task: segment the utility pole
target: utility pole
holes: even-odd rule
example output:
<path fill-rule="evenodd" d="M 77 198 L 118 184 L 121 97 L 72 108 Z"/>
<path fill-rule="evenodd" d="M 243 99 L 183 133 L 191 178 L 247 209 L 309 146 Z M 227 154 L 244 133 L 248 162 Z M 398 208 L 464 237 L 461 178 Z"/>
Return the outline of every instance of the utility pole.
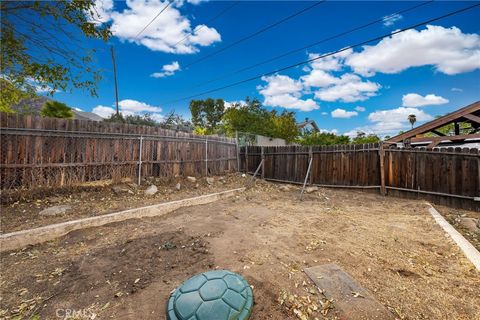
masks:
<path fill-rule="evenodd" d="M 113 44 L 110 49 L 111 49 L 111 54 L 113 66 L 114 76 L 115 89 L 116 105 L 116 115 L 119 116 L 119 112 L 118 97 L 117 76 L 116 78 L 116 67 L 114 51 Z"/>

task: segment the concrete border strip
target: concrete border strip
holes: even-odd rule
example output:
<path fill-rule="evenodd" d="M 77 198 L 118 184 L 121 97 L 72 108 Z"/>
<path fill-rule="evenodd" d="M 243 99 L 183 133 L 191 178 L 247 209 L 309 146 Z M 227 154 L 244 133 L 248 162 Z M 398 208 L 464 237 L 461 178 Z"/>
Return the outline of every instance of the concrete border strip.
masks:
<path fill-rule="evenodd" d="M 137 208 L 130 209 L 118 212 L 75 220 L 49 225 L 33 229 L 23 230 L 0 235 L 0 252 L 14 250 L 22 248 L 26 246 L 49 241 L 62 236 L 72 231 L 92 227 L 96 227 L 111 223 L 137 218 L 160 216 L 171 212 L 180 208 L 210 203 L 212 202 L 230 197 L 245 190 L 245 188 L 238 188 L 225 191 L 184 199 Z"/>
<path fill-rule="evenodd" d="M 478 271 L 480 271 L 480 252 L 466 239 L 450 224 L 447 221 L 430 203 L 426 203 L 431 207 L 428 210 L 435 220 L 460 248 L 463 252 L 467 258 L 475 266 Z"/>

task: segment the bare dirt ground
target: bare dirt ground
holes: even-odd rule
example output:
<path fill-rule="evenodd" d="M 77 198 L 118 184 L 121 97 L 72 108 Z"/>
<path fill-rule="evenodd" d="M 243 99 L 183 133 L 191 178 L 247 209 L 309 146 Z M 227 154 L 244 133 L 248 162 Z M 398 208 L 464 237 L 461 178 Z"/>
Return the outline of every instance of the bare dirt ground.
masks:
<path fill-rule="evenodd" d="M 335 262 L 354 278 L 399 319 L 480 319 L 480 275 L 434 221 L 422 201 L 382 197 L 376 194 L 353 191 L 321 189 L 298 200 L 298 187 L 290 187 L 290 191 L 281 191 L 278 185 L 258 181 L 255 187 L 237 197 L 205 205 L 180 209 L 162 217 L 128 221 L 73 232 L 55 241 L 1 254 L 2 266 L 0 282 L 1 292 L 0 318 L 39 319 L 65 319 L 66 314 L 76 312 L 72 319 L 164 319 L 166 301 L 172 289 L 194 274 L 215 268 L 228 269 L 242 274 L 253 287 L 255 303 L 251 319 L 341 319 L 341 314 L 335 307 L 335 301 L 328 301 L 312 284 L 302 271 L 306 267 Z"/>
<path fill-rule="evenodd" d="M 112 185 L 109 181 L 102 181 L 72 188 L 68 188 L 46 191 L 26 192 L 19 197 L 16 193 L 14 198 L 10 197 L 3 197 L 0 213 L 1 222 L 0 227 L 0 233 L 4 233 L 33 228 L 50 224 L 87 217 L 106 214 L 123 210 L 202 195 L 241 187 L 247 179 L 238 174 L 232 174 L 220 177 L 212 177 L 215 181 L 209 185 L 204 177 L 193 182 L 181 177 L 174 179 L 152 179 L 148 181 L 144 181 L 141 187 L 129 180 Z M 52 206 L 59 206 L 68 205 L 72 209 L 64 214 L 56 216 L 44 216 L 39 214 L 42 210 Z M 152 184 L 158 186 L 158 192 L 151 196 L 145 194 L 145 189 Z M 119 187 L 124 191 L 114 192 L 112 187 Z M 180 191 L 175 187 L 180 182 Z"/>

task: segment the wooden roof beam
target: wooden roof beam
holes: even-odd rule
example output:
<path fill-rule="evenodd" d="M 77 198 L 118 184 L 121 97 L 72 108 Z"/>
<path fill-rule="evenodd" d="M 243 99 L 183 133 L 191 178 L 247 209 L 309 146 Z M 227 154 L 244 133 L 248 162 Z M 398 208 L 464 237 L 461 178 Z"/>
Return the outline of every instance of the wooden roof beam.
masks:
<path fill-rule="evenodd" d="M 441 127 L 450 123 L 458 121 L 466 115 L 470 115 L 480 111 L 480 100 L 465 107 L 451 113 L 429 122 L 415 128 L 404 133 L 391 138 L 387 141 L 394 142 L 402 142 L 402 141 L 410 138 L 413 139 L 416 135 L 423 134 L 432 130 L 437 129 Z"/>
<path fill-rule="evenodd" d="M 439 143 L 445 141 L 462 141 L 466 139 L 480 139 L 480 134 L 469 134 L 467 135 L 448 136 L 436 137 L 415 137 L 410 139 L 411 144 L 412 143 L 423 142 L 434 142 L 438 141 Z"/>
<path fill-rule="evenodd" d="M 477 116 L 473 114 L 467 114 L 463 115 L 463 117 L 469 120 L 474 122 L 475 123 L 480 124 L 480 117 Z"/>

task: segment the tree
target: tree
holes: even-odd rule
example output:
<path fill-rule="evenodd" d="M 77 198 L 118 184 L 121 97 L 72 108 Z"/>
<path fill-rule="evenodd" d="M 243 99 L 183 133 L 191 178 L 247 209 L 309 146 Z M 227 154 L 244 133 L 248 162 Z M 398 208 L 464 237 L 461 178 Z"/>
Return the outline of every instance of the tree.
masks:
<path fill-rule="evenodd" d="M 39 1 L 0 1 L 1 23 L 1 45 L 0 74 L 11 83 L 13 88 L 6 85 L 7 95 L 12 96 L 10 92 L 14 88 L 33 93 L 39 87 L 51 94 L 59 90 L 65 91 L 79 88 L 87 90 L 91 95 L 96 96 L 96 84 L 100 79 L 100 71 L 96 70 L 92 58 L 96 50 L 83 47 L 85 42 L 80 39 L 79 34 L 89 38 L 107 40 L 111 34 L 109 25 L 96 23 L 95 18 L 100 18 L 95 9 L 95 0 L 73 0 Z M 6 93 L 2 89 L 2 95 Z"/>
<path fill-rule="evenodd" d="M 178 114 L 176 114 L 174 110 L 171 110 L 166 116 L 164 120 L 160 122 L 160 126 L 163 128 L 167 129 L 176 130 L 187 132 L 192 132 L 194 128 L 193 129 L 193 124 L 182 116 Z"/>
<path fill-rule="evenodd" d="M 40 115 L 44 117 L 63 118 L 68 119 L 72 119 L 74 115 L 71 109 L 66 104 L 56 101 L 47 101 L 40 111 Z"/>
<path fill-rule="evenodd" d="M 285 110 L 279 116 L 275 111 L 271 111 L 271 120 L 273 124 L 272 133 L 271 131 L 270 136 L 279 138 L 284 139 L 289 142 L 294 140 L 299 135 L 299 130 L 297 126 L 294 112 L 289 112 Z"/>
<path fill-rule="evenodd" d="M 413 127 L 416 121 L 416 116 L 414 114 L 410 114 L 408 117 L 408 119 L 411 125 L 412 130 L 413 128 Z"/>
<path fill-rule="evenodd" d="M 342 135 L 337 135 L 333 133 L 321 132 L 306 132 L 299 137 L 296 142 L 302 145 L 327 145 L 348 144 L 350 141 L 350 137 Z"/>
<path fill-rule="evenodd" d="M 220 122 L 224 113 L 225 108 L 224 104 L 224 100 L 220 99 L 215 99 L 209 98 L 205 100 L 192 100 L 190 103 L 190 110 L 192 117 L 192 121 L 195 127 L 204 128 L 204 132 L 208 134 L 214 133 L 217 126 Z"/>
<path fill-rule="evenodd" d="M 358 131 L 356 137 L 352 139 L 352 144 L 358 144 L 375 143 L 380 142 L 381 139 L 376 135 L 374 134 L 368 134 L 368 136 L 365 132 L 359 131 Z"/>
<path fill-rule="evenodd" d="M 129 115 L 125 116 L 121 113 L 117 114 L 113 113 L 110 117 L 103 120 L 105 122 L 120 123 L 136 125 L 155 126 L 159 126 L 159 123 L 154 120 L 149 113 L 147 113 L 140 115 Z"/>
<path fill-rule="evenodd" d="M 1 91 L 0 100 L 0 112 L 12 113 L 16 112 L 11 107 L 17 104 L 22 100 L 33 96 L 33 94 L 23 91 L 17 88 L 9 81 L 0 77 L 0 93 Z"/>

